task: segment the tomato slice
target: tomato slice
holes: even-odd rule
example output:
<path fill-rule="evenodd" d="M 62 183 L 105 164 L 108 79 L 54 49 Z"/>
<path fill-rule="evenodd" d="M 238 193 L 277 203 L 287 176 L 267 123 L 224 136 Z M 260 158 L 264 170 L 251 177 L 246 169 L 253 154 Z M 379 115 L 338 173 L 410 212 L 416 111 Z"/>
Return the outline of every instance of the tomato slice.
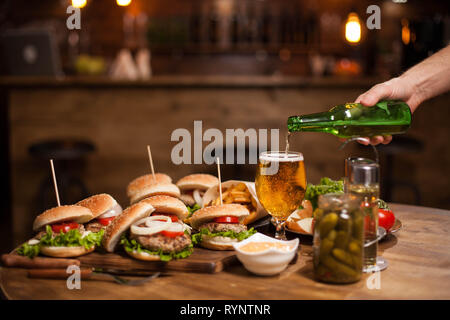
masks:
<path fill-rule="evenodd" d="M 104 226 L 108 226 L 115 217 L 113 216 L 114 217 L 102 218 L 98 218 L 97 221 Z"/>
<path fill-rule="evenodd" d="M 77 229 L 79 226 L 79 224 L 75 222 L 64 222 L 60 223 L 51 225 L 52 231 L 56 233 L 61 233 L 61 232 L 65 233 L 73 229 Z"/>
<path fill-rule="evenodd" d="M 167 237 L 174 238 L 178 236 L 180 236 L 184 234 L 184 232 L 173 232 L 164 230 L 160 232 L 161 235 L 162 233 L 162 235 Z"/>
<path fill-rule="evenodd" d="M 221 216 L 223 217 L 218 217 L 214 219 L 214 222 L 219 223 L 239 223 L 239 218 L 234 216 Z"/>
<path fill-rule="evenodd" d="M 161 215 L 170 217 L 172 222 L 177 222 L 179 220 L 177 215 L 173 214 L 160 213 L 156 213 L 151 215 Z M 165 221 L 163 220 L 158 220 L 161 221 Z"/>

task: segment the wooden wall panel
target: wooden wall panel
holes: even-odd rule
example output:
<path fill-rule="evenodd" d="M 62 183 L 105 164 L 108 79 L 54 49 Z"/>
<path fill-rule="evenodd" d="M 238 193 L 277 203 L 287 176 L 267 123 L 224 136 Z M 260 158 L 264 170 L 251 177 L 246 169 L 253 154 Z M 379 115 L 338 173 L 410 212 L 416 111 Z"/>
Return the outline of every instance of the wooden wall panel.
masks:
<path fill-rule="evenodd" d="M 63 137 L 76 137 L 93 141 L 97 147 L 97 152 L 89 156 L 83 178 L 92 193 L 109 192 L 123 205 L 127 205 L 125 190 L 127 183 L 135 177 L 149 171 L 145 146 L 151 144 L 156 170 L 168 173 L 176 180 L 186 174 L 194 172 L 215 172 L 215 166 L 197 165 L 174 165 L 170 159 L 170 152 L 175 143 L 170 141 L 171 132 L 178 128 L 186 128 L 192 132 L 194 120 L 202 120 L 204 129 L 214 127 L 223 130 L 227 128 L 281 128 L 280 144 L 284 146 L 285 123 L 289 115 L 322 111 L 339 102 L 351 101 L 360 93 L 360 89 L 325 88 L 283 89 L 205 89 L 195 88 L 173 89 L 133 89 L 117 88 L 69 89 L 38 89 L 14 90 L 11 95 L 10 112 L 14 239 L 16 243 L 25 239 L 30 233 L 31 224 L 36 214 L 35 194 L 39 185 L 48 173 L 48 164 L 36 161 L 26 152 L 29 144 L 43 139 Z M 422 193 L 424 205 L 448 208 L 448 184 L 450 156 L 448 145 L 449 128 L 445 122 L 450 115 L 447 107 L 450 95 L 431 100 L 418 110 L 409 134 L 427 142 L 425 152 L 417 155 L 402 155 L 394 168 L 396 175 L 416 182 Z M 338 153 L 339 142 L 334 136 L 317 133 L 303 133 L 292 136 L 292 149 L 304 152 L 308 181 L 316 182 L 323 176 L 338 178 L 343 175 L 343 160 L 350 155 L 371 156 L 370 149 L 361 151 L 352 145 Z M 250 165 L 241 167 L 242 176 L 253 178 L 255 167 Z M 400 190 L 396 197 L 405 202 L 413 202 L 410 195 Z M 229 167 L 224 169 L 224 179 L 232 178 L 233 169 Z"/>

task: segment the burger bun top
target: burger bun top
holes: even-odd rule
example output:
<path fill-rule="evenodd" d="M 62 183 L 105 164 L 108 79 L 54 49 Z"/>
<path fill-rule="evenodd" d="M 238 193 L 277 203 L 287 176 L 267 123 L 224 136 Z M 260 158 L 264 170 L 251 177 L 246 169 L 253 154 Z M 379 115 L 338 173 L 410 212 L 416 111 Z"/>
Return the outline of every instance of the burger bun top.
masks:
<path fill-rule="evenodd" d="M 117 206 L 117 201 L 111 196 L 108 194 L 97 194 L 83 200 L 79 201 L 76 205 L 82 206 L 87 208 L 90 209 L 94 217 L 95 218 L 101 215 L 107 211 L 112 209 L 116 204 Z"/>
<path fill-rule="evenodd" d="M 73 221 L 80 224 L 85 223 L 93 219 L 94 217 L 90 209 L 83 206 L 77 205 L 65 205 L 52 208 L 45 211 L 41 214 L 36 217 L 33 224 L 33 230 L 37 231 L 41 229 L 45 226 L 51 224 L 67 221 Z"/>
<path fill-rule="evenodd" d="M 156 195 L 158 196 L 153 196 L 140 201 L 148 203 L 153 206 L 155 210 L 154 212 L 158 213 L 175 214 L 180 220 L 185 220 L 189 214 L 189 212 L 185 204 L 180 200 L 176 198 L 170 196 L 164 195 Z"/>
<path fill-rule="evenodd" d="M 179 187 L 181 191 L 188 190 L 198 189 L 202 190 L 206 190 L 218 184 L 218 178 L 212 175 L 208 174 L 193 174 L 186 176 L 177 181 L 176 185 Z"/>
<path fill-rule="evenodd" d="M 238 204 L 224 204 L 222 205 L 205 207 L 194 212 L 190 219 L 190 223 L 192 227 L 196 229 L 203 224 L 216 218 L 224 216 L 234 216 L 239 218 L 239 224 L 250 214 L 248 209 L 242 205 Z"/>
<path fill-rule="evenodd" d="M 113 252 L 115 249 L 119 241 L 122 234 L 134 223 L 139 220 L 149 216 L 154 210 L 153 206 L 151 204 L 144 202 L 139 202 L 127 208 L 109 224 L 106 228 L 102 242 L 103 247 L 109 252 Z"/>

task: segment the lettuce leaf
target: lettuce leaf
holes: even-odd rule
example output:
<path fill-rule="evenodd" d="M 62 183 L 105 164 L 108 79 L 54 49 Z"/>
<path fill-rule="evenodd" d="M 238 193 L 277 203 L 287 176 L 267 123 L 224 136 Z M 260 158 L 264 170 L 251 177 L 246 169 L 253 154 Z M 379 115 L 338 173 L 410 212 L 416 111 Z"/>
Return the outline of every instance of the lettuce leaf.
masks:
<path fill-rule="evenodd" d="M 202 228 L 200 231 L 192 236 L 192 241 L 194 245 L 195 245 L 199 244 L 202 240 L 202 236 L 205 235 L 211 237 L 218 237 L 216 236 L 228 237 L 234 239 L 238 239 L 238 241 L 241 241 L 247 238 L 256 233 L 258 232 L 252 228 L 248 230 L 237 233 L 234 231 L 216 232 L 214 233 L 210 231 L 210 230 L 206 228 Z"/>
<path fill-rule="evenodd" d="M 65 233 L 62 232 L 53 236 L 53 232 L 50 226 L 48 224 L 46 227 L 46 234 L 41 238 L 40 243 L 41 245 L 50 246 L 69 246 L 67 247 L 76 246 L 83 246 L 87 249 L 92 248 L 92 246 L 100 246 L 104 233 L 104 229 L 103 229 L 96 233 L 92 232 L 82 238 L 82 233 L 77 229 L 73 229 Z"/>
<path fill-rule="evenodd" d="M 48 224 L 46 227 L 46 233 L 40 240 L 39 244 L 33 245 L 29 245 L 28 243 L 24 243 L 18 250 L 18 254 L 32 258 L 40 253 L 40 246 L 54 246 L 58 247 L 67 246 L 67 247 L 82 246 L 88 249 L 94 246 L 100 246 L 104 233 L 104 229 L 103 229 L 96 233 L 92 232 L 83 237 L 81 232 L 77 229 L 73 229 L 65 233 L 54 234 L 50 226 Z"/>
<path fill-rule="evenodd" d="M 322 177 L 318 185 L 308 184 L 305 194 L 305 200 L 310 200 L 314 211 L 318 205 L 318 197 L 323 194 L 334 193 L 343 193 L 343 180 L 333 180 L 327 177 Z"/>
<path fill-rule="evenodd" d="M 191 244 L 181 251 L 179 252 L 174 252 L 166 253 L 161 250 L 151 251 L 145 248 L 138 242 L 135 239 L 129 240 L 124 233 L 121 238 L 120 242 L 124 247 L 127 252 L 137 251 L 139 253 L 144 252 L 153 255 L 159 255 L 161 260 L 166 262 L 175 259 L 180 259 L 185 258 L 191 255 L 193 251 L 193 245 Z"/>
<path fill-rule="evenodd" d="M 189 214 L 187 218 L 190 218 L 193 214 L 196 211 L 202 208 L 201 207 L 201 206 L 196 203 L 195 205 L 191 207 L 189 206 L 187 206 L 187 208 L 189 212 Z"/>
<path fill-rule="evenodd" d="M 27 244 L 29 243 L 24 243 L 17 251 L 18 254 L 20 255 L 30 257 L 28 258 L 33 258 L 39 254 L 40 250 L 40 246 L 39 244 L 33 245 Z"/>

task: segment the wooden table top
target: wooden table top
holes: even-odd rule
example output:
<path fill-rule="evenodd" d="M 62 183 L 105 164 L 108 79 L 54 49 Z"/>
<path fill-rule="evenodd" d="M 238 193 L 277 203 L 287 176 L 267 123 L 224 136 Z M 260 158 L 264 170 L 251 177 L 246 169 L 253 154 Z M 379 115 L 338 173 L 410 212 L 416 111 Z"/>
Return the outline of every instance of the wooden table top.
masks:
<path fill-rule="evenodd" d="M 413 299 L 450 299 L 450 211 L 423 207 L 392 204 L 396 217 L 402 221 L 404 228 L 394 235 L 390 235 L 379 244 L 379 254 L 388 260 L 390 266 L 380 274 L 380 289 L 369 289 L 367 285 L 368 275 L 364 275 L 362 280 L 356 283 L 347 285 L 330 285 L 313 281 L 312 250 L 306 239 L 301 238 L 302 243 L 297 262 L 279 275 L 271 277 L 260 277 L 247 272 L 241 264 L 235 265 L 217 274 L 177 273 L 157 278 L 139 287 L 126 286 L 107 281 L 82 280 L 80 290 L 68 290 L 64 280 L 28 279 L 25 269 L 0 268 L 0 284 L 4 294 L 9 299 L 196 299 Z"/>

